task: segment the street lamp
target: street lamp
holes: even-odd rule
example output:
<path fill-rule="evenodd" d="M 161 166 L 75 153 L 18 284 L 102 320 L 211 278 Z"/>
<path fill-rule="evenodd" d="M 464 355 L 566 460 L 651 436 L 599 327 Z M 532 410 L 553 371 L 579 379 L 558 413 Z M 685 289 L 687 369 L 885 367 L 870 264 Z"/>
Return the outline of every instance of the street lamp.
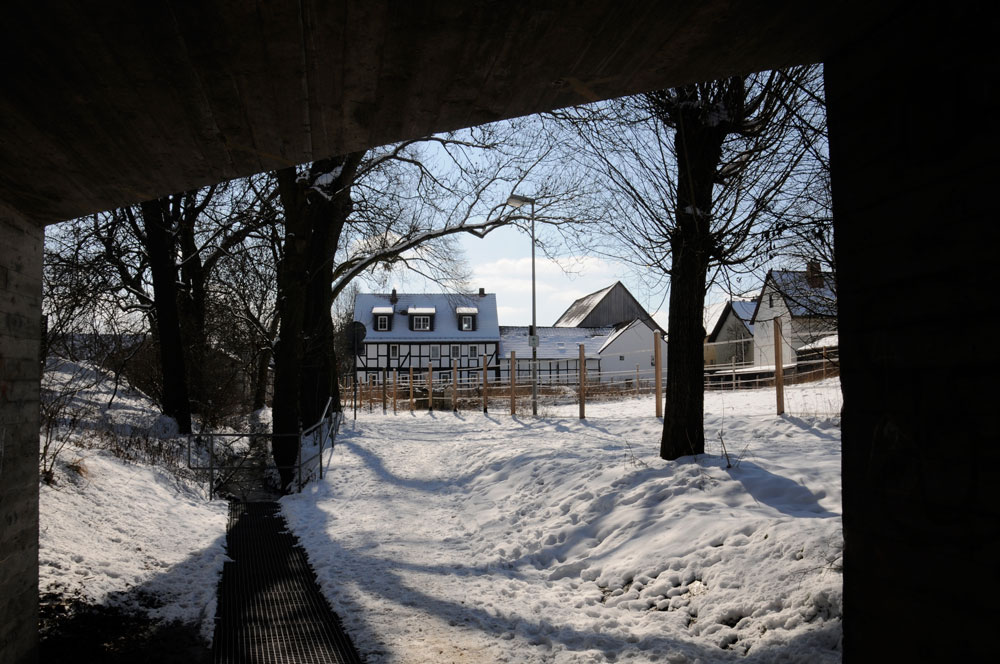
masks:
<path fill-rule="evenodd" d="M 536 313 L 535 268 L 535 199 L 522 196 L 512 193 L 507 200 L 507 204 L 515 208 L 519 208 L 523 205 L 531 203 L 531 211 L 530 217 L 531 225 L 531 255 L 532 277 L 532 322 L 529 337 L 529 342 L 532 352 L 531 368 L 532 384 L 532 415 L 537 417 L 537 351 L 538 343 Z M 511 369 L 516 371 L 516 367 Z"/>

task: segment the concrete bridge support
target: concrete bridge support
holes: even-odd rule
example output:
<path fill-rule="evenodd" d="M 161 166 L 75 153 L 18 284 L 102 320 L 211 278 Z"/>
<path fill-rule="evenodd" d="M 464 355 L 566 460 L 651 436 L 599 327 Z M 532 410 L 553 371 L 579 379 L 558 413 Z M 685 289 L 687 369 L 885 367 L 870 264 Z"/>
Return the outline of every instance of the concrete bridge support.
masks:
<path fill-rule="evenodd" d="M 998 616 L 996 596 L 1000 578 L 997 556 L 1000 510 L 995 494 L 1000 457 L 996 420 L 997 329 L 990 319 L 996 309 L 999 232 L 997 219 L 998 97 L 1000 74 L 992 48 L 995 24 L 983 8 L 971 9 L 964 3 L 913 3 L 858 41 L 846 44 L 826 64 L 838 265 L 843 411 L 843 465 L 845 552 L 845 661 L 987 661 Z"/>
<path fill-rule="evenodd" d="M 43 230 L 0 202 L 0 356 L 0 534 L 0 661 L 13 664 L 36 661 L 38 610 L 38 456 L 41 311 L 41 278 Z"/>

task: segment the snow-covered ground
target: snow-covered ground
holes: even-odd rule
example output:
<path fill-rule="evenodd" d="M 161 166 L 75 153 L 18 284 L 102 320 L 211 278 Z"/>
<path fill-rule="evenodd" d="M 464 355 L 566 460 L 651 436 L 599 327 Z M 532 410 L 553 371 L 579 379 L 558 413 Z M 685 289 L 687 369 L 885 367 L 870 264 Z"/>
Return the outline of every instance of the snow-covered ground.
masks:
<path fill-rule="evenodd" d="M 667 463 L 658 458 L 659 423 L 650 397 L 588 406 L 586 422 L 577 418 L 577 406 L 545 406 L 539 420 L 496 412 L 368 414 L 344 425 L 326 480 L 282 501 L 288 522 L 304 544 L 327 595 L 370 664 L 385 662 L 710 662 L 736 659 L 760 662 L 840 661 L 841 605 L 840 430 L 835 416 L 840 404 L 837 381 L 786 388 L 789 416 L 775 417 L 773 390 L 706 394 L 707 455 Z M 114 430 L 122 441 L 158 425 L 153 406 L 140 394 L 120 391 L 111 409 L 105 408 L 112 386 L 97 375 L 68 364 L 46 374 L 50 388 L 71 382 L 88 385 L 63 413 L 81 415 L 53 470 L 54 484 L 41 486 L 40 592 L 59 592 L 91 602 L 141 608 L 156 618 L 201 624 L 203 636 L 210 639 L 218 579 L 224 558 L 226 503 L 205 501 L 204 490 L 156 466 L 123 460 L 106 450 Z M 733 463 L 729 469 L 721 455 L 723 440 Z"/>
<path fill-rule="evenodd" d="M 586 422 L 578 420 L 576 406 L 547 407 L 541 419 L 482 413 L 361 414 L 343 428 L 326 480 L 281 501 L 291 528 L 303 542 L 325 592 L 370 664 L 385 662 L 709 662 L 735 660 L 762 662 L 840 661 L 842 586 L 840 430 L 834 414 L 839 411 L 839 384 L 834 381 L 786 388 L 790 416 L 774 416 L 774 390 L 706 394 L 706 455 L 669 462 L 658 459 L 659 427 L 650 398 L 588 406 Z M 733 466 L 720 456 L 724 442 Z"/>
<path fill-rule="evenodd" d="M 128 609 L 141 609 L 157 620 L 200 623 L 202 636 L 210 642 L 214 623 L 217 587 L 225 558 L 225 530 L 228 507 L 224 500 L 206 501 L 204 487 L 183 480 L 163 468 L 138 462 L 127 463 L 104 448 L 119 446 L 119 456 L 128 456 L 128 446 L 138 446 L 148 431 L 159 425 L 154 405 L 142 394 L 119 389 L 111 408 L 106 408 L 114 386 L 96 371 L 67 362 L 49 366 L 44 386 L 65 391 L 70 385 L 84 388 L 68 400 L 61 417 L 78 420 L 69 435 L 65 427 L 53 438 L 53 445 L 65 444 L 56 458 L 52 483 L 40 486 L 39 585 L 40 593 L 58 593 L 94 604 L 116 605 Z"/>

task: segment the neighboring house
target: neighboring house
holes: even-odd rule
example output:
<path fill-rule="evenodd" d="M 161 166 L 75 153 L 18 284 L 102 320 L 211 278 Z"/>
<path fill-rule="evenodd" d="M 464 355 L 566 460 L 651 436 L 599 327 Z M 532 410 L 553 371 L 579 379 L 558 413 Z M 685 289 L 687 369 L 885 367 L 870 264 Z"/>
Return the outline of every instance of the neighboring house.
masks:
<path fill-rule="evenodd" d="M 768 272 L 752 318 L 754 341 L 754 364 L 758 366 L 773 367 L 775 363 L 774 352 L 774 319 L 780 318 L 782 327 L 782 365 L 795 365 L 797 361 L 797 351 L 808 344 L 834 333 L 837 328 L 835 282 L 831 273 L 821 271 L 816 263 L 811 263 L 805 271 L 772 270 Z"/>
<path fill-rule="evenodd" d="M 706 338 L 705 353 L 705 366 L 753 364 L 754 352 L 754 326 L 752 322 L 757 301 L 745 301 L 736 300 L 726 302 Z"/>
<path fill-rule="evenodd" d="M 658 329 L 650 316 L 620 281 L 610 286 L 578 299 L 555 322 L 554 327 L 612 327 L 638 319 L 647 321 L 651 329 Z"/>
<path fill-rule="evenodd" d="M 635 379 L 637 373 L 640 380 L 652 379 L 655 375 L 654 331 L 660 331 L 660 353 L 661 367 L 665 376 L 667 357 L 667 345 L 665 333 L 649 318 L 642 320 L 637 318 L 629 322 L 618 325 L 614 332 L 608 336 L 598 352 L 601 360 L 601 380 L 606 381 L 630 381 Z"/>
<path fill-rule="evenodd" d="M 486 294 L 482 288 L 478 295 L 438 294 L 397 294 L 395 289 L 389 294 L 358 294 L 355 299 L 354 320 L 363 323 L 367 329 L 363 351 L 356 358 L 356 371 L 361 380 L 380 381 L 383 371 L 400 370 L 400 380 L 407 379 L 411 367 L 416 371 L 425 372 L 431 366 L 435 383 L 451 383 L 453 367 L 457 368 L 460 381 L 475 380 L 484 365 L 499 372 L 498 355 L 500 340 L 495 294 Z"/>
<path fill-rule="evenodd" d="M 653 354 L 653 331 L 659 331 L 665 340 L 663 331 L 620 281 L 610 286 L 576 300 L 559 318 L 553 327 L 538 327 L 539 345 L 537 350 L 540 383 L 574 381 L 579 366 L 579 344 L 583 343 L 589 381 L 634 380 L 638 366 L 641 379 L 650 378 L 654 375 Z M 530 379 L 531 348 L 528 344 L 528 327 L 503 327 L 501 331 L 501 359 L 509 364 L 511 351 L 516 352 L 518 381 Z M 661 339 L 661 366 L 666 367 L 666 341 Z"/>

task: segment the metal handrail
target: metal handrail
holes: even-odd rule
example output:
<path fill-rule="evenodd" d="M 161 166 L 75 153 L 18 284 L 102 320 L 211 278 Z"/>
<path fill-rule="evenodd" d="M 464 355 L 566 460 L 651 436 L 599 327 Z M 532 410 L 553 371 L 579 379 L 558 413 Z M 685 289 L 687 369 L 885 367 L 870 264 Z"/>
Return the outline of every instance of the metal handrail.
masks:
<path fill-rule="evenodd" d="M 319 422 L 298 433 L 275 434 L 269 433 L 228 433 L 202 432 L 195 434 L 188 434 L 187 454 L 188 468 L 192 470 L 209 470 L 209 498 L 214 500 L 216 471 L 233 471 L 243 469 L 243 464 L 236 466 L 219 466 L 215 464 L 215 438 L 240 439 L 295 437 L 299 439 L 299 459 L 296 465 L 297 489 L 300 493 L 309 478 L 303 481 L 303 467 L 310 464 L 318 458 L 319 479 L 323 479 L 324 473 L 322 459 L 327 443 L 332 451 L 343 417 L 343 412 L 331 411 L 332 397 L 329 397 Z M 203 438 L 208 440 L 208 466 L 193 465 L 192 456 L 192 444 L 196 441 L 200 442 Z M 319 439 L 318 451 L 306 459 L 302 457 L 303 446 L 306 436 L 311 436 L 324 425 L 328 426 Z"/>

